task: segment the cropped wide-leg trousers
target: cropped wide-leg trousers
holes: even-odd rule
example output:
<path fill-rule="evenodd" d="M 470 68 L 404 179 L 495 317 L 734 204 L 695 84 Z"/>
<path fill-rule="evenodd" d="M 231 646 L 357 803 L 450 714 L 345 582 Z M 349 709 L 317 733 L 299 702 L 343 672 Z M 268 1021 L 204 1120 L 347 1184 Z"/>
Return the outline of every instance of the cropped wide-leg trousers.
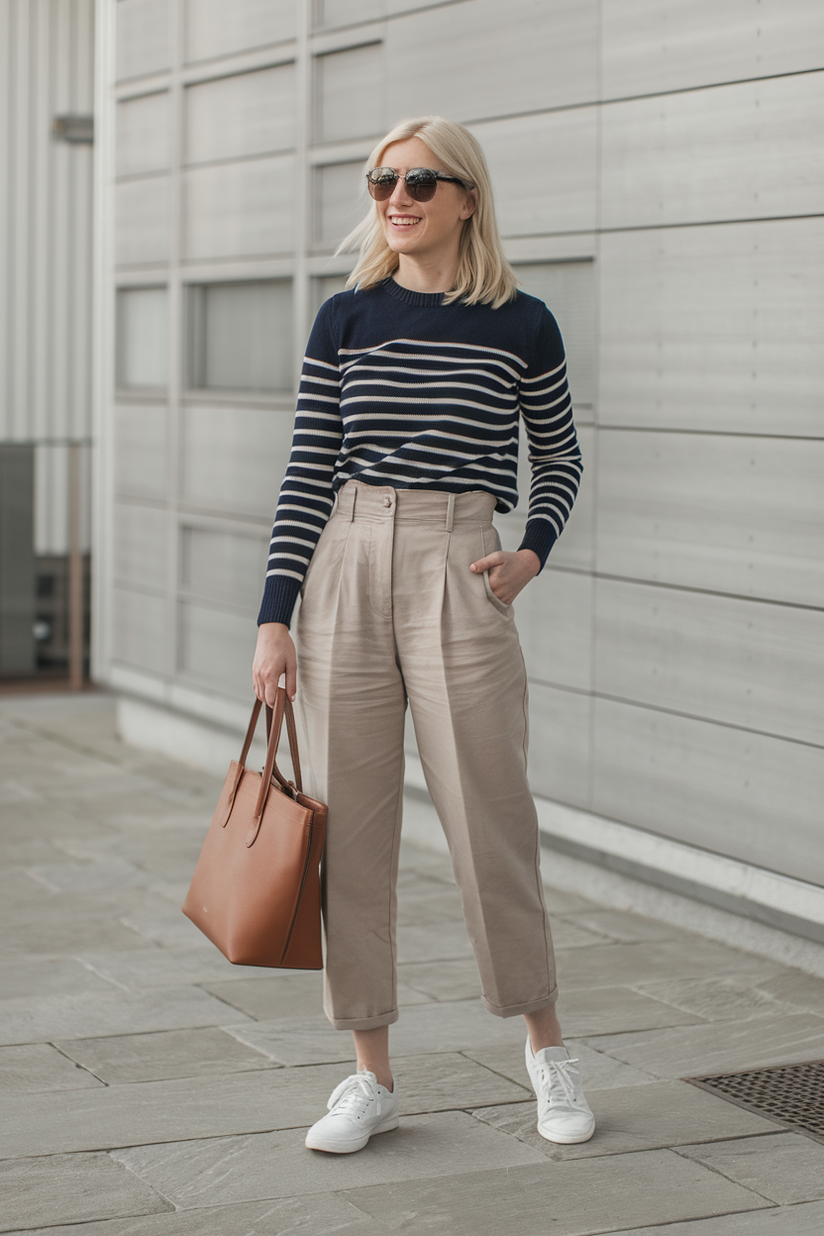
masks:
<path fill-rule="evenodd" d="M 487 576 L 470 572 L 470 563 L 500 547 L 491 519 L 495 498 L 480 491 L 460 494 L 375 487 L 351 480 L 342 489 L 306 573 L 297 623 L 300 706 L 311 793 L 328 804 L 327 839 L 322 867 L 326 946 L 325 1011 L 336 1029 L 372 1029 L 396 1021 L 396 888 L 404 777 L 404 716 L 409 703 L 427 785 L 445 833 L 487 1009 L 505 1018 L 553 1004 L 557 995 L 553 948 L 540 875 L 538 820 L 527 780 L 528 707 L 526 674 L 512 611 L 493 594 Z"/>

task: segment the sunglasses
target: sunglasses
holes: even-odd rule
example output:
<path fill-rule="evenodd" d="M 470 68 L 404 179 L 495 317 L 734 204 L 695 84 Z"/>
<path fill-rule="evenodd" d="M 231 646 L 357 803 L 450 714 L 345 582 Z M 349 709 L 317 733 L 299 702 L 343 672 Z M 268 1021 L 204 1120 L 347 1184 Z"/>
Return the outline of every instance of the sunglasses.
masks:
<path fill-rule="evenodd" d="M 412 168 L 403 177 L 395 169 L 387 167 L 377 167 L 366 173 L 368 191 L 375 201 L 384 201 L 390 198 L 399 180 L 404 180 L 409 195 L 414 201 L 422 203 L 430 201 L 434 196 L 437 188 L 438 180 L 458 184 L 467 190 L 475 187 L 457 177 L 427 168 Z"/>

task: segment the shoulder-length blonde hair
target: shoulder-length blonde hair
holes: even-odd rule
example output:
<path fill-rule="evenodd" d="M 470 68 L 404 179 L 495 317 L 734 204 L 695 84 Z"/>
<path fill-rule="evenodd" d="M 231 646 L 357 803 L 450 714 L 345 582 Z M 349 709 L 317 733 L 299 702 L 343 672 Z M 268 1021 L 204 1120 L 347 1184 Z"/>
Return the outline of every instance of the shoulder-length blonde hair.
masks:
<path fill-rule="evenodd" d="M 495 309 L 515 297 L 517 288 L 515 275 L 504 254 L 496 220 L 490 177 L 482 149 L 473 135 L 463 126 L 435 115 L 399 122 L 372 150 L 365 171 L 380 165 L 384 153 L 391 144 L 417 137 L 423 141 L 448 173 L 473 186 L 475 210 L 465 222 L 460 238 L 459 263 L 454 286 L 445 296 L 445 303 L 462 300 L 465 304 L 488 303 Z M 339 245 L 336 254 L 359 249 L 359 259 L 345 286 L 366 289 L 384 281 L 398 269 L 399 259 L 385 239 L 375 203 L 368 215 Z"/>

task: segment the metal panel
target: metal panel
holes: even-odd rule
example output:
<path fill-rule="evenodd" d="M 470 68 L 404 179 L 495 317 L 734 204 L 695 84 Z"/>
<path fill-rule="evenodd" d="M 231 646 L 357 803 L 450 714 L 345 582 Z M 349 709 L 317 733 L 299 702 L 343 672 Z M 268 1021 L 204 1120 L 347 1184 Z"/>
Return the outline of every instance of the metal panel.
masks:
<path fill-rule="evenodd" d="M 819 0 L 725 0 L 720 6 L 716 0 L 602 0 L 603 94 L 606 98 L 673 91 L 711 83 L 777 75 L 821 67 L 821 48 L 824 41 L 824 9 Z"/>
<path fill-rule="evenodd" d="M 529 783 L 534 794 L 588 809 L 590 800 L 589 782 L 590 778 L 591 714 L 593 701 L 590 696 L 562 690 L 539 684 L 529 684 L 530 731 L 529 758 Z"/>
<path fill-rule="evenodd" d="M 598 91 L 598 24 L 596 0 L 509 0 L 504 10 L 499 0 L 475 0 L 470 4 L 454 4 L 398 17 L 386 25 L 388 82 L 402 85 L 402 102 L 396 105 L 394 116 L 438 114 L 465 121 L 539 111 L 560 105 L 594 101 Z"/>
<path fill-rule="evenodd" d="M 241 163 L 193 169 L 184 174 L 184 247 L 188 258 L 213 258 L 288 253 L 293 247 L 293 202 L 295 167 L 294 155 L 284 155 Z"/>
<path fill-rule="evenodd" d="M 179 669 L 212 687 L 216 686 L 232 696 L 251 699 L 251 669 L 257 631 L 253 616 L 243 617 L 213 607 L 184 602 L 179 607 Z"/>
<path fill-rule="evenodd" d="M 604 432 L 599 443 L 599 511 L 597 564 L 601 573 L 781 601 L 785 603 L 824 607 L 824 521 L 821 514 L 824 491 L 824 443 L 773 438 L 621 431 Z"/>
<path fill-rule="evenodd" d="M 824 753 L 821 749 L 609 700 L 595 700 L 593 767 L 593 810 L 599 814 L 804 880 L 824 884 L 824 830 L 821 826 L 821 805 L 824 800 Z"/>
<path fill-rule="evenodd" d="M 115 6 L 117 51 L 116 56 L 116 73 L 118 81 L 160 71 L 168 68 L 170 64 L 170 25 L 169 0 L 119 0 Z"/>
<path fill-rule="evenodd" d="M 368 136 L 377 138 L 384 129 L 385 59 L 383 44 L 373 43 L 315 57 L 315 136 L 317 140 L 330 141 Z"/>
<path fill-rule="evenodd" d="M 185 91 L 186 140 L 186 162 L 192 164 L 227 158 L 243 157 L 289 149 L 295 146 L 295 67 L 291 63 L 200 83 L 188 87 Z"/>
<path fill-rule="evenodd" d="M 597 110 L 592 107 L 471 125 L 472 131 L 481 143 L 487 158 L 494 188 L 500 230 L 504 237 L 594 229 L 597 215 Z"/>
<path fill-rule="evenodd" d="M 824 219 L 818 218 L 602 235 L 599 263 L 600 279 L 601 364 L 598 420 L 609 424 L 794 435 L 822 436 L 821 395 L 824 381 Z"/>
<path fill-rule="evenodd" d="M 164 598 L 114 585 L 112 591 L 113 603 L 112 632 L 114 660 L 154 673 L 163 673 L 167 666 L 172 634 L 168 628 L 166 602 Z"/>
<path fill-rule="evenodd" d="M 269 407 L 235 407 L 192 406 L 184 408 L 182 450 L 183 472 L 183 490 L 186 501 L 207 510 L 249 513 L 269 520 L 274 514 L 279 486 L 288 460 L 294 417 L 293 411 L 274 411 Z"/>
<path fill-rule="evenodd" d="M 603 228 L 650 226 L 820 213 L 824 180 L 824 147 L 820 140 L 819 117 L 824 106 L 824 74 L 816 73 L 709 88 L 604 105 L 602 109 L 601 220 Z"/>
<path fill-rule="evenodd" d="M 115 574 L 119 582 L 143 585 L 163 589 L 166 584 L 168 533 L 168 518 L 166 510 L 117 502 L 114 508 L 115 536 Z"/>
<path fill-rule="evenodd" d="M 315 248 L 322 250 L 333 250 L 373 207 L 367 193 L 363 173 L 364 164 L 362 160 L 355 162 L 324 165 L 314 168 L 313 191 L 313 237 Z"/>
<path fill-rule="evenodd" d="M 114 409 L 114 451 L 115 489 L 118 494 L 158 498 L 165 498 L 167 486 L 167 436 L 168 410 L 166 405 L 143 404 L 117 405 Z"/>
<path fill-rule="evenodd" d="M 821 683 L 824 679 L 824 612 L 669 588 L 601 579 L 596 582 L 595 684 L 597 693 L 809 743 L 824 744 L 824 711 L 821 706 Z"/>
<path fill-rule="evenodd" d="M 256 612 L 260 599 L 268 556 L 269 536 L 268 529 L 257 536 L 200 527 L 182 526 L 181 583 L 188 593 L 208 601 L 230 604 Z"/>
<path fill-rule="evenodd" d="M 595 401 L 597 358 L 597 324 L 594 261 L 569 261 L 523 263 L 515 265 L 515 273 L 524 291 L 543 300 L 555 317 L 564 340 L 569 381 L 575 406 L 576 420 L 588 419 L 583 414 L 583 408 L 590 409 Z"/>
<path fill-rule="evenodd" d="M 588 691 L 592 685 L 592 617 L 593 579 L 588 575 L 568 572 L 548 567 L 527 585 L 514 602 L 515 614 L 528 674 L 531 681 Z"/>
<path fill-rule="evenodd" d="M 186 0 L 186 49 L 188 62 L 210 59 L 295 38 L 297 6 L 294 0 L 222 0 Z"/>
<path fill-rule="evenodd" d="M 119 176 L 165 170 L 170 167 L 171 149 L 171 112 L 169 91 L 163 91 L 119 102 L 117 109 L 116 171 Z"/>
<path fill-rule="evenodd" d="M 153 176 L 139 180 L 122 182 L 116 186 L 116 263 L 122 266 L 166 261 L 169 255 L 170 201 L 170 176 Z"/>

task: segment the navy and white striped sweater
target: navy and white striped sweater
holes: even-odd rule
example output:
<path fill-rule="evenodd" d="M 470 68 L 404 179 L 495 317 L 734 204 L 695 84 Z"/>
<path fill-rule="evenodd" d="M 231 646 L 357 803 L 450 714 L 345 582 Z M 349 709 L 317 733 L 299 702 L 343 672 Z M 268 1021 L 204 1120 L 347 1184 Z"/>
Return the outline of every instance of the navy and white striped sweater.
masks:
<path fill-rule="evenodd" d="M 519 412 L 523 418 L 529 443 L 532 478 L 527 525 L 520 548 L 532 548 L 543 564 L 566 521 L 578 489 L 582 464 L 573 422 L 562 339 L 555 320 L 542 301 L 519 292 L 516 299 L 495 310 L 488 305 L 443 304 L 441 294 L 411 292 L 390 279 L 371 289 L 336 294 L 321 307 L 310 337 L 301 378 L 291 452 L 276 511 L 264 591 L 258 622 L 289 622 L 306 570 L 339 488 L 351 478 L 373 485 L 460 492 L 483 490 L 494 495 L 502 513 L 515 507 Z"/>

